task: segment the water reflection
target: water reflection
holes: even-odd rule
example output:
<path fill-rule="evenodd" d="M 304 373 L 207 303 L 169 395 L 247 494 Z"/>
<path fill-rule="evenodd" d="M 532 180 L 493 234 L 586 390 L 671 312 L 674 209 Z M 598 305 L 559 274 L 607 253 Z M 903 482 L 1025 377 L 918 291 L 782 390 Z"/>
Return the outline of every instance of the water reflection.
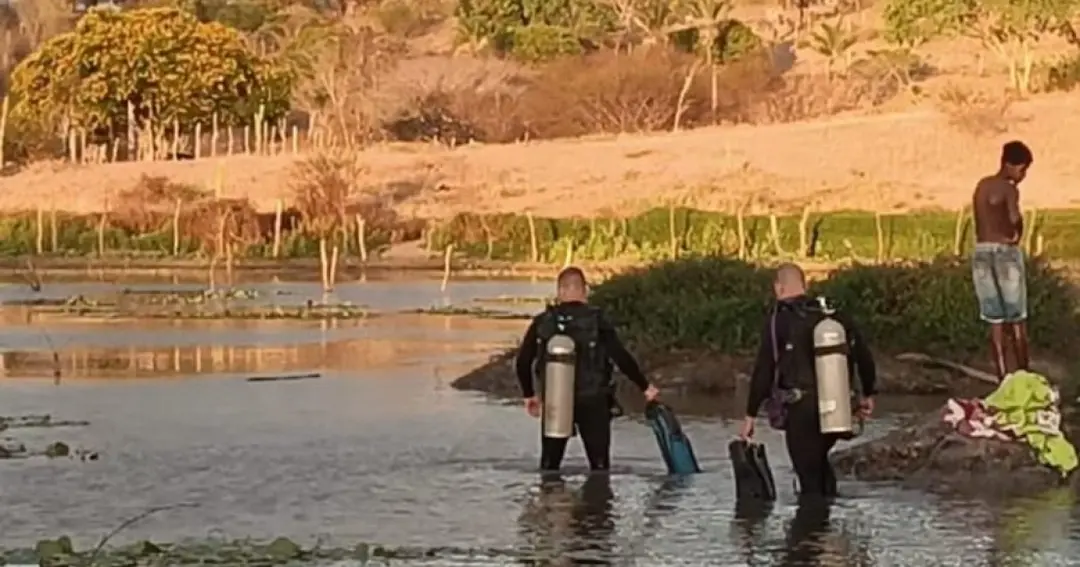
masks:
<path fill-rule="evenodd" d="M 242 285 L 244 290 L 257 292 L 253 298 L 232 298 L 214 301 L 240 307 L 298 307 L 310 302 L 332 304 L 347 303 L 383 312 L 455 306 L 462 307 L 483 307 L 517 313 L 533 313 L 542 309 L 543 302 L 538 299 L 550 295 L 552 288 L 551 283 L 510 280 L 470 280 L 453 282 L 444 292 L 439 282 L 422 280 L 350 282 L 339 284 L 333 293 L 325 294 L 319 284 L 303 282 L 262 281 Z M 78 295 L 90 298 L 101 297 L 122 297 L 125 290 L 141 293 L 196 293 L 206 290 L 206 285 L 178 283 L 116 283 L 79 281 L 67 283 L 47 283 L 39 293 L 24 285 L 0 285 L 0 304 L 41 300 L 62 301 Z M 535 298 L 527 302 L 498 301 L 494 305 L 491 300 L 500 298 Z"/>
<path fill-rule="evenodd" d="M 574 491 L 560 475 L 545 475 L 532 498 L 528 500 L 519 519 L 520 532 L 526 548 L 532 550 L 531 557 L 523 564 L 541 566 L 598 565 L 611 565 L 611 559 L 615 552 L 614 536 L 616 531 L 613 500 L 615 495 L 611 485 L 611 475 L 607 473 L 590 473 L 579 489 Z"/>
<path fill-rule="evenodd" d="M 1030 565 L 1038 563 L 1039 554 L 1048 548 L 1059 547 L 1060 551 L 1068 553 L 1068 548 L 1060 549 L 1061 544 L 1069 541 L 1069 528 L 1076 505 L 1076 494 L 1071 487 L 1060 487 L 1030 498 L 1018 499 L 1007 505 L 993 528 L 995 535 L 993 544 L 988 551 L 988 563 L 996 565 Z"/>
<path fill-rule="evenodd" d="M 513 343 L 521 322 L 471 319 L 464 317 L 420 315 L 404 315 L 368 320 L 301 322 L 245 320 L 136 322 L 53 319 L 47 328 L 11 327 L 1 330 L 0 335 L 9 351 L 0 353 L 0 377 L 51 377 L 55 369 L 54 350 L 63 378 L 155 378 L 250 373 L 276 373 L 319 369 L 378 370 L 412 365 L 435 359 L 450 363 L 461 359 L 482 360 L 492 352 Z M 77 341 L 81 346 L 67 346 Z"/>

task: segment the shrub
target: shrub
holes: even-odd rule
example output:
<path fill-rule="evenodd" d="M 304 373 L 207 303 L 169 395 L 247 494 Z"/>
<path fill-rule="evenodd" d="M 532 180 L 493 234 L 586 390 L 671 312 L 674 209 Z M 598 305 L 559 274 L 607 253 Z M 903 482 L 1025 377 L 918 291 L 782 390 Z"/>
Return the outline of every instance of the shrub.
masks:
<path fill-rule="evenodd" d="M 551 29 L 564 30 L 578 40 L 595 44 L 617 28 L 617 14 L 611 6 L 589 0 L 460 0 L 455 10 L 455 15 L 462 35 L 468 40 L 478 43 L 487 43 L 500 52 L 513 52 L 515 45 L 515 30 L 524 27 L 542 27 L 550 29 L 543 35 L 549 35 Z"/>
<path fill-rule="evenodd" d="M 616 276 L 596 287 L 590 301 L 609 312 L 628 341 L 641 348 L 652 349 L 712 348 L 727 352 L 746 352 L 757 347 L 763 317 L 768 309 L 771 275 L 770 271 L 748 263 L 717 257 L 707 257 L 693 260 L 669 261 Z"/>
<path fill-rule="evenodd" d="M 383 81 L 375 98 L 390 111 L 380 117 L 385 129 L 394 139 L 500 143 L 529 138 L 547 139 L 609 133 L 634 133 L 671 130 L 683 88 L 687 89 L 679 125 L 687 129 L 717 122 L 762 124 L 803 120 L 879 104 L 896 95 L 902 83 L 887 71 L 871 65 L 843 77 L 827 77 L 783 72 L 784 65 L 776 55 L 753 50 L 753 41 L 740 39 L 738 44 L 751 50 L 736 58 L 733 45 L 724 46 L 730 62 L 719 67 L 717 110 L 715 117 L 710 110 L 711 76 L 699 67 L 687 86 L 687 76 L 694 67 L 696 56 L 677 48 L 641 47 L 627 53 L 604 49 L 587 53 L 579 38 L 555 26 L 542 25 L 507 30 L 507 45 L 513 44 L 518 59 L 536 63 L 525 68 L 509 59 L 433 58 L 403 63 Z"/>
<path fill-rule="evenodd" d="M 48 121 L 29 118 L 22 113 L 14 113 L 10 115 L 3 141 L 4 147 L 4 160 L 9 163 L 13 163 L 21 165 L 33 162 L 66 157 L 67 153 L 66 143 L 62 136 L 57 135 L 56 131 Z"/>
<path fill-rule="evenodd" d="M 380 87 L 374 98 L 381 110 L 379 118 L 383 128 L 392 138 L 407 141 L 436 141 L 447 144 L 475 141 L 491 143 L 511 142 L 522 138 L 526 133 L 522 114 L 522 93 L 528 80 L 527 70 L 509 61 L 459 56 L 455 57 L 431 57 L 415 59 L 399 64 L 392 73 L 380 79 Z"/>
<path fill-rule="evenodd" d="M 978 305 L 972 289 L 970 262 L 952 259 L 898 265 L 858 266 L 838 271 L 828 279 L 815 286 L 815 290 L 835 300 L 858 320 L 868 339 L 875 347 L 890 352 L 916 351 L 957 359 L 986 358 L 987 328 L 978 318 Z M 1077 311 L 1080 306 L 1072 286 L 1062 273 L 1037 258 L 1028 265 L 1029 329 L 1033 348 L 1059 355 L 1075 344 L 1080 327 Z"/>
<path fill-rule="evenodd" d="M 746 263 L 715 256 L 662 263 L 617 276 L 596 287 L 592 301 L 609 311 L 626 339 L 640 348 L 675 349 L 705 348 L 745 354 L 757 348 L 771 296 L 771 271 Z M 976 303 L 971 286 L 970 264 L 964 261 L 942 260 L 933 262 L 844 268 L 813 286 L 813 292 L 824 294 L 853 316 L 873 347 L 885 353 L 916 351 L 963 361 L 986 357 L 987 328 L 978 320 Z M 1063 274 L 1037 259 L 1029 265 L 1030 330 L 1033 348 L 1061 359 L 1070 354 L 1080 330 L 1077 296 Z"/>
<path fill-rule="evenodd" d="M 1080 54 L 1075 54 L 1061 59 L 1050 66 L 1046 71 L 1046 76 L 1043 81 L 1045 84 L 1044 89 L 1051 91 L 1072 91 L 1080 82 Z"/>
<path fill-rule="evenodd" d="M 578 38 L 568 29 L 555 26 L 541 24 L 515 27 L 512 32 L 510 50 L 514 57 L 526 62 L 539 62 L 562 56 L 579 55 L 583 52 L 582 46 Z"/>
<path fill-rule="evenodd" d="M 605 51 L 579 57 L 567 57 L 545 65 L 525 93 L 525 103 L 530 129 L 540 138 L 571 137 L 597 133 L 645 132 L 672 128 L 680 92 L 693 61 L 693 56 L 666 49 L 637 49 L 630 54 Z M 693 123 L 696 116 L 693 108 L 683 114 L 683 124 Z"/>

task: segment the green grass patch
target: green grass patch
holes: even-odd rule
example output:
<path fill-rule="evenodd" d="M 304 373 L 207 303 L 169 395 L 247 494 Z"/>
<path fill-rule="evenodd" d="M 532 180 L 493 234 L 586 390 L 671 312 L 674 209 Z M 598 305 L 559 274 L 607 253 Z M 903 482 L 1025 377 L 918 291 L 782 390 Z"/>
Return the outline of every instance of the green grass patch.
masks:
<path fill-rule="evenodd" d="M 776 216 L 745 216 L 741 222 L 738 216 L 683 208 L 656 208 L 629 218 L 568 219 L 536 218 L 510 214 L 488 215 L 460 214 L 431 232 L 431 246 L 440 250 L 451 244 L 469 257 L 526 262 L 532 258 L 534 233 L 539 261 L 563 262 L 572 246 L 574 260 L 597 261 L 628 257 L 649 260 L 698 255 L 739 256 L 741 223 L 744 259 L 776 257 L 804 257 L 802 247 L 812 247 L 812 257 L 827 260 L 852 259 L 893 259 L 930 259 L 945 254 L 966 253 L 972 247 L 973 235 L 970 215 L 953 212 L 932 212 L 876 216 L 866 212 L 840 212 L 823 214 Z M 1033 252 L 1041 245 L 1042 252 L 1056 259 L 1080 259 L 1080 210 L 1029 211 L 1028 224 Z"/>

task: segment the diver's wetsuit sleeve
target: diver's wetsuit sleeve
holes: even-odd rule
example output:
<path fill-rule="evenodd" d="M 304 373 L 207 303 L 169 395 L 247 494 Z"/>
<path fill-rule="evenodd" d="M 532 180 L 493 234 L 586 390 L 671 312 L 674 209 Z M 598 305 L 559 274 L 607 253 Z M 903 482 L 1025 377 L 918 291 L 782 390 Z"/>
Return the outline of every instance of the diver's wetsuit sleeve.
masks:
<path fill-rule="evenodd" d="M 767 319 L 761 334 L 760 345 L 751 376 L 750 388 L 747 402 L 746 417 L 756 417 L 761 406 L 769 396 L 773 387 L 773 383 L 775 379 L 776 365 L 774 358 L 774 349 L 772 335 L 770 328 L 770 323 Z"/>
<path fill-rule="evenodd" d="M 530 324 L 525 333 L 518 351 L 515 361 L 515 369 L 522 393 L 524 398 L 529 398 L 535 396 L 535 391 L 533 377 L 533 366 L 538 353 L 537 338 L 537 323 L 535 318 Z"/>
<path fill-rule="evenodd" d="M 619 338 L 614 326 L 605 317 L 601 316 L 599 332 L 599 337 L 609 358 L 627 378 L 643 391 L 649 388 L 649 382 L 638 363 Z"/>
<path fill-rule="evenodd" d="M 848 339 L 850 350 L 861 385 L 863 396 L 876 396 L 876 365 L 871 350 L 858 329 L 850 319 L 844 317 L 841 322 L 845 328 Z"/>

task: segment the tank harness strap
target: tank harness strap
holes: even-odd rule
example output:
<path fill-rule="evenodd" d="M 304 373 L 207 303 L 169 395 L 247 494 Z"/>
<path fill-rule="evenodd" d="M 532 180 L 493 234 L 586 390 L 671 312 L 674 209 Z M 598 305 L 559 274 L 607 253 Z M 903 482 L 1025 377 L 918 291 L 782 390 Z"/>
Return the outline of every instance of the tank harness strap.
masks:
<path fill-rule="evenodd" d="M 845 344 L 823 347 L 814 347 L 814 354 L 817 356 L 822 356 L 834 354 L 840 354 L 847 355 L 851 352 L 848 344 L 844 343 Z"/>
<path fill-rule="evenodd" d="M 770 319 L 770 335 L 772 346 L 774 367 L 773 378 L 773 388 L 777 388 L 779 385 L 779 347 L 777 343 L 777 325 L 778 305 L 774 305 Z"/>

